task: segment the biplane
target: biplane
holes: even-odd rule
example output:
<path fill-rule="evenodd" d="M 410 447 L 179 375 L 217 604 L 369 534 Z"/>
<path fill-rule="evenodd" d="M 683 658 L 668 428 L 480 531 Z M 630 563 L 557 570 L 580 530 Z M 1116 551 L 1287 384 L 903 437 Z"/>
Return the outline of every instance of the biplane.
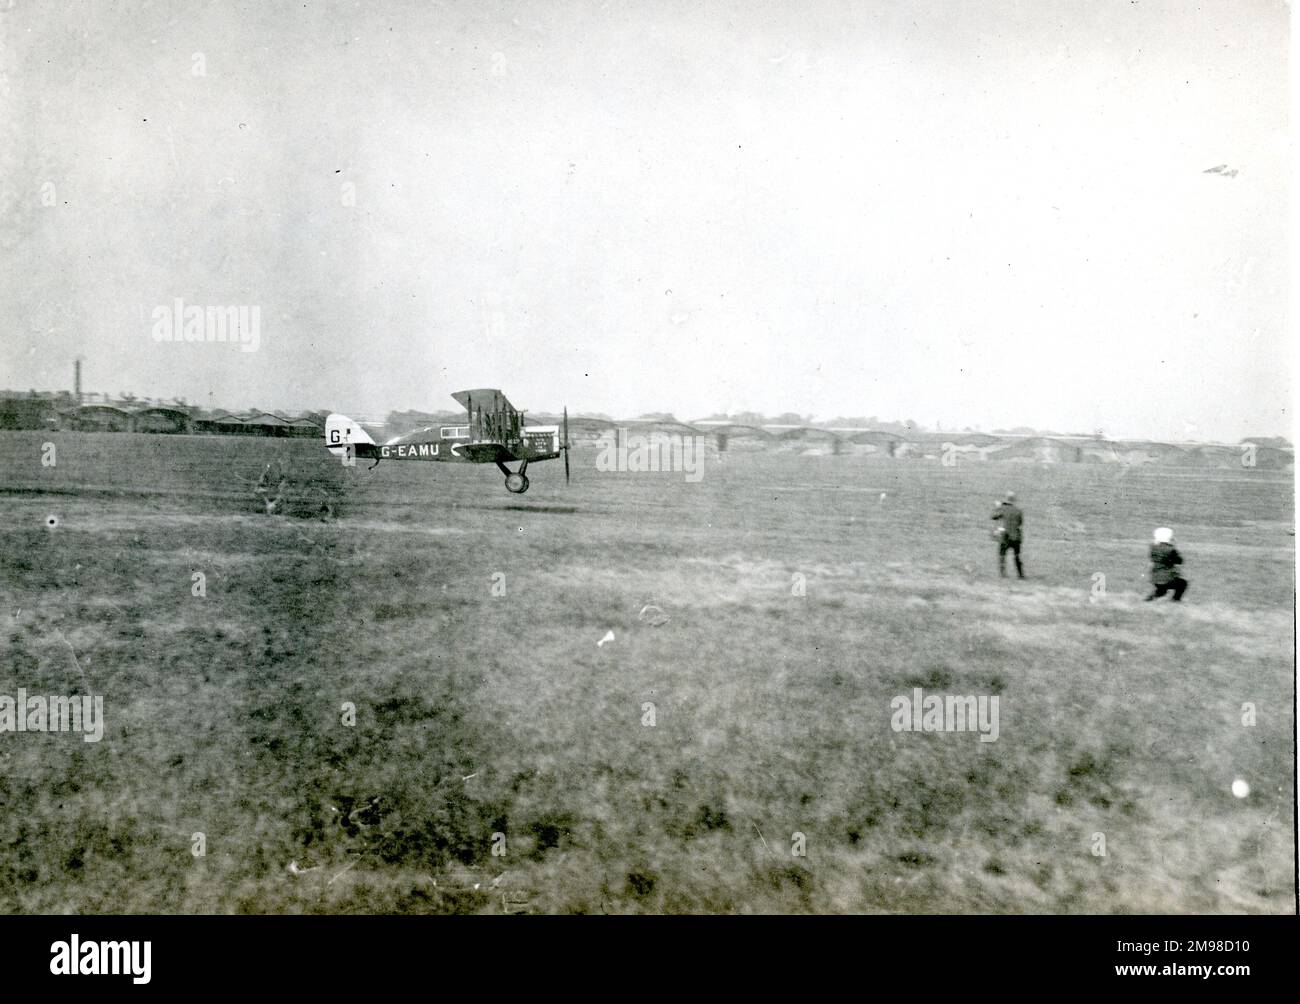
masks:
<path fill-rule="evenodd" d="M 562 426 L 549 425 L 525 426 L 524 413 L 513 407 L 501 391 L 494 389 L 477 389 L 456 392 L 452 396 L 467 412 L 466 422 L 460 424 L 425 427 L 394 438 L 383 444 L 376 444 L 358 423 L 342 414 L 328 415 L 325 430 L 326 449 L 336 456 L 375 460 L 375 466 L 384 459 L 483 464 L 494 463 L 504 476 L 507 491 L 517 494 L 525 493 L 529 486 L 527 470 L 530 463 L 564 457 L 566 484 L 569 480 L 569 448 L 567 407 L 564 411 Z M 511 471 L 506 464 L 519 463 L 517 470 Z"/>

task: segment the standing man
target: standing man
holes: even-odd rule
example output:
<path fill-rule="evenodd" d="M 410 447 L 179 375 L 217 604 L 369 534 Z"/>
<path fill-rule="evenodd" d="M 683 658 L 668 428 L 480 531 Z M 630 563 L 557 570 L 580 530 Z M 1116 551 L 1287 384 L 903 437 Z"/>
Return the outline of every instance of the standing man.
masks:
<path fill-rule="evenodd" d="M 995 532 L 999 545 L 999 575 L 1006 578 L 1006 555 L 1009 550 L 1013 552 L 1017 574 L 1020 579 L 1025 579 L 1021 559 L 1023 513 L 1015 504 L 1016 494 L 1008 491 L 1005 498 L 993 513 L 991 518 L 1000 523 Z"/>
<path fill-rule="evenodd" d="M 1152 564 L 1151 581 L 1154 591 L 1144 599 L 1149 601 L 1162 597 L 1172 589 L 1172 599 L 1176 602 L 1180 601 L 1189 583 L 1180 574 L 1181 556 L 1173 545 L 1173 530 L 1163 527 L 1154 531 L 1150 554 Z"/>

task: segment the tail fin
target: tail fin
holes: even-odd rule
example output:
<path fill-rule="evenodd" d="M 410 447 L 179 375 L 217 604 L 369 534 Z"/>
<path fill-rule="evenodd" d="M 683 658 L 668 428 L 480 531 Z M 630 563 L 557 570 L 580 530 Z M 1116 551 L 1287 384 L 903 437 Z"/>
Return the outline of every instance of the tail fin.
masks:
<path fill-rule="evenodd" d="M 353 456 L 365 456 L 373 452 L 364 447 L 375 447 L 374 441 L 357 422 L 341 414 L 330 414 L 326 420 L 325 433 L 326 448 L 336 456 L 343 456 L 349 446 L 353 447 Z"/>

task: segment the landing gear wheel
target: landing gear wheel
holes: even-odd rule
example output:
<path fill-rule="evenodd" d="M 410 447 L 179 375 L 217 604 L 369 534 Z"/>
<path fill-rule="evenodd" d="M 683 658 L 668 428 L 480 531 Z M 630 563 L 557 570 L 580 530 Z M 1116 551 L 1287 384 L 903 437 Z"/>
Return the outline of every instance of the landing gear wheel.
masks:
<path fill-rule="evenodd" d="M 506 491 L 517 494 L 522 494 L 527 491 L 529 484 L 529 480 L 525 475 L 517 473 L 512 473 L 507 475 L 505 482 Z"/>

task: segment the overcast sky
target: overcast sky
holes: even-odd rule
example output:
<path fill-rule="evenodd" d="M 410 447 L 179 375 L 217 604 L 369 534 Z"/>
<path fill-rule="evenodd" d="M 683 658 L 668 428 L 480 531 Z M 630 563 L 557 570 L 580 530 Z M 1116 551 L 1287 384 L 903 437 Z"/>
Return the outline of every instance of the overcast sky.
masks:
<path fill-rule="evenodd" d="M 452 390 L 492 385 L 524 408 L 695 417 L 721 410 L 876 416 L 952 427 L 1025 425 L 1126 436 L 1233 439 L 1290 432 L 1291 350 L 1287 336 L 1288 8 L 1281 2 L 961 2 L 954 0 L 757 3 L 646 2 L 46 3 L 0 0 L 0 388 L 70 388 L 73 358 L 84 356 L 84 388 L 234 407 L 325 408 L 370 418 L 394 408 L 453 409 Z M 152 339 L 154 307 L 184 304 L 260 306 L 259 351 Z"/>

